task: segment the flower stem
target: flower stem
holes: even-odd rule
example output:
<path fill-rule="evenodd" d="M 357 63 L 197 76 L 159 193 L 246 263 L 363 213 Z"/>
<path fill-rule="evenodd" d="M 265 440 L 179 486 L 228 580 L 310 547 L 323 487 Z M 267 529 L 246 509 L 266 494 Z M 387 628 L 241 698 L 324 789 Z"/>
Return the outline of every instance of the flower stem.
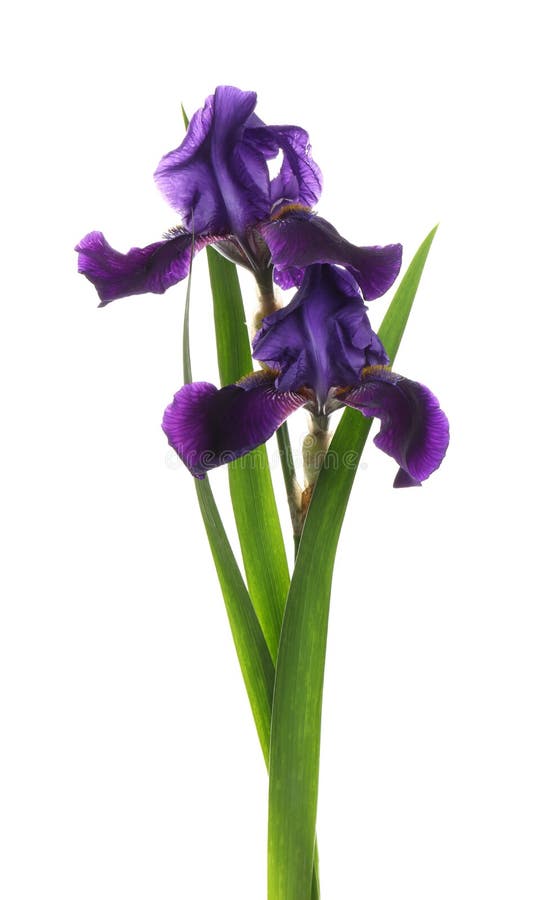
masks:
<path fill-rule="evenodd" d="M 294 554 L 296 559 L 301 532 L 301 502 L 302 492 L 297 480 L 290 438 L 287 424 L 283 423 L 277 430 L 276 435 L 290 513 L 293 528 L 294 548 Z"/>
<path fill-rule="evenodd" d="M 324 415 L 316 415 L 311 413 L 309 417 L 309 432 L 305 438 L 303 444 L 303 453 L 305 488 L 312 493 L 329 447 L 332 438 L 332 434 L 329 430 L 329 417 Z"/>
<path fill-rule="evenodd" d="M 276 287 L 273 282 L 271 269 L 267 269 L 259 273 L 255 272 L 258 307 L 251 321 L 251 335 L 252 339 L 262 326 L 263 319 L 267 316 L 271 315 L 281 308 L 283 304 L 277 295 Z"/>
<path fill-rule="evenodd" d="M 315 484 L 329 446 L 332 435 L 328 428 L 329 421 L 328 417 L 311 415 L 309 421 L 309 432 L 304 441 L 303 448 L 305 488 L 302 490 L 297 480 L 288 428 L 286 422 L 277 430 L 276 435 L 293 529 L 294 551 L 295 560 L 297 555 L 303 528 Z"/>
<path fill-rule="evenodd" d="M 296 476 L 291 443 L 286 421 L 277 430 L 276 434 L 286 489 L 289 496 L 296 480 Z"/>
<path fill-rule="evenodd" d="M 316 482 L 330 443 L 332 436 L 328 429 L 328 416 L 317 416 L 310 414 L 309 432 L 304 440 L 302 449 L 304 466 L 304 490 L 299 489 L 296 508 L 291 513 L 293 523 L 295 559 L 296 559 L 303 529 Z"/>

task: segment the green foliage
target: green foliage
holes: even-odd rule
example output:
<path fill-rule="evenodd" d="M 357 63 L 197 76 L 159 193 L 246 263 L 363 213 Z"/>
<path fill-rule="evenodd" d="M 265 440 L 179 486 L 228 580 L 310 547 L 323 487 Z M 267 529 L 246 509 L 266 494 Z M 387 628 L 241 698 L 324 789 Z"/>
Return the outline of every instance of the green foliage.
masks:
<path fill-rule="evenodd" d="M 352 485 L 371 422 L 353 409 L 346 409 L 338 426 L 316 485 L 303 531 L 285 611 L 277 661 L 272 718 L 270 761 L 269 828 L 269 900 L 306 900 L 310 897 L 315 836 L 319 765 L 321 710 L 331 584 L 339 536 Z M 392 361 L 398 349 L 435 231 L 434 229 L 420 247 L 398 288 L 379 332 Z M 357 577 L 355 572 L 353 590 L 357 592 Z"/>
<path fill-rule="evenodd" d="M 222 522 L 208 479 L 195 480 L 196 492 L 210 547 L 220 584 L 236 649 L 265 761 L 268 767 L 271 710 L 274 675 L 274 665 L 260 625 Z M 183 363 L 184 381 L 188 383 L 192 382 L 192 371 L 190 351 L 189 316 L 190 306 L 192 259 L 186 295 L 183 335 Z"/>
<path fill-rule="evenodd" d="M 228 467 L 231 497 L 250 595 L 272 657 L 275 662 L 284 607 L 289 585 L 289 574 L 285 549 L 272 483 L 266 450 L 263 444 L 242 459 L 237 460 Z M 250 346 L 240 288 L 235 266 L 214 250 L 207 248 L 213 300 L 219 369 L 222 386 L 234 382 L 252 370 Z"/>

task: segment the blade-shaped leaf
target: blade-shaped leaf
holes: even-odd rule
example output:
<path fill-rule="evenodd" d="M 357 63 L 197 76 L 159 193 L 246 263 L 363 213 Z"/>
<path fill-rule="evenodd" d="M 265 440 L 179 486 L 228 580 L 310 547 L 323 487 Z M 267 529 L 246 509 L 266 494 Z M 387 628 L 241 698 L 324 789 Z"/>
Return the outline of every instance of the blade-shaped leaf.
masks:
<path fill-rule="evenodd" d="M 195 480 L 196 493 L 220 584 L 237 653 L 264 757 L 268 768 L 271 711 L 274 676 L 274 666 L 258 620 L 222 522 L 208 479 Z M 193 254 L 192 252 L 187 287 L 183 329 L 183 365 L 184 381 L 189 384 L 192 380 L 189 321 Z"/>
<path fill-rule="evenodd" d="M 265 762 L 268 768 L 269 754 L 271 709 L 274 678 L 274 666 L 254 609 L 227 537 L 207 478 L 201 481 L 195 480 L 196 492 L 221 588 L 241 669 L 253 714 Z"/>
<path fill-rule="evenodd" d="M 285 549 L 272 483 L 266 450 L 263 445 L 228 466 L 231 497 L 250 595 L 273 659 L 276 658 L 284 606 L 289 585 L 289 575 Z M 234 382 L 252 370 L 250 345 L 236 267 L 211 248 L 207 248 L 213 298 L 220 378 L 222 386 Z"/>
<path fill-rule="evenodd" d="M 337 428 L 327 457 L 316 484 L 303 532 L 286 606 L 278 654 L 273 704 L 270 762 L 269 827 L 269 900 L 305 900 L 309 895 L 311 883 L 317 806 L 322 696 L 331 584 L 336 551 L 342 523 L 359 460 L 372 422 L 354 410 L 346 409 Z M 396 355 L 434 234 L 435 228 L 421 245 L 396 292 L 379 332 L 392 361 Z"/>
<path fill-rule="evenodd" d="M 379 330 L 379 336 L 385 347 L 392 365 L 397 354 L 416 294 L 428 254 L 438 226 L 435 226 L 421 244 L 405 274 Z"/>
<path fill-rule="evenodd" d="M 213 295 L 214 316 L 218 363 L 221 386 L 231 384 L 252 371 L 253 366 L 240 285 L 235 264 L 224 258 L 213 247 L 207 247 L 207 254 L 210 278 Z"/>

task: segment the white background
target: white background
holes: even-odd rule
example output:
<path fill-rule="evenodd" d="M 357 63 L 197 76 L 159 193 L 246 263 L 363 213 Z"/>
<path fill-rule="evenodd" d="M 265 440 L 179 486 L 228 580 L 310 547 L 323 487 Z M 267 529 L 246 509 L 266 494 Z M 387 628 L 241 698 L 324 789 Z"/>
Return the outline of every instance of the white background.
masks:
<path fill-rule="evenodd" d="M 441 222 L 395 369 L 432 387 L 450 416 L 453 440 L 443 468 L 420 490 L 392 491 L 395 466 L 369 443 L 348 511 L 334 581 L 324 707 L 319 829 L 324 900 L 507 900 L 533 897 L 532 650 L 530 495 L 531 473 L 531 177 L 529 42 L 522 3 L 456 3 L 256 4 L 154 3 L 29 4 L 3 20 L 2 137 L 2 511 L 4 519 L 0 680 L 1 893 L 4 900 L 204 900 L 265 898 L 266 778 L 189 475 L 169 454 L 160 426 L 162 410 L 181 383 L 180 332 L 185 288 L 123 300 L 97 311 L 95 291 L 77 272 L 73 246 L 88 230 L 101 229 L 119 250 L 151 243 L 176 220 L 151 180 L 160 157 L 183 139 L 179 103 L 192 113 L 220 82 L 259 92 L 258 114 L 268 123 L 306 126 L 325 182 L 320 211 L 356 244 L 402 241 L 407 262 L 433 224 Z M 217 378 L 203 257 L 194 270 L 193 363 L 197 378 Z M 221 470 L 211 479 L 224 509 L 226 476 Z M 387 300 L 376 300 L 370 312 L 377 327 Z M 304 421 L 296 420 L 292 430 L 300 441 Z"/>

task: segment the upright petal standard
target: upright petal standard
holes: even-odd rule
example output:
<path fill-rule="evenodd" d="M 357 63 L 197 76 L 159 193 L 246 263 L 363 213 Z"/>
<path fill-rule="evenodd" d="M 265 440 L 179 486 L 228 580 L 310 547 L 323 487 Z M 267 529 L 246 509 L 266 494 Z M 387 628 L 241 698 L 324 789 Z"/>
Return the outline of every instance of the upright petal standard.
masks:
<path fill-rule="evenodd" d="M 228 86 L 219 86 L 193 116 L 181 145 L 163 157 L 155 172 L 156 183 L 169 203 L 182 219 L 182 225 L 169 231 L 163 240 L 143 248 L 132 248 L 126 255 L 113 250 L 99 231 L 90 232 L 78 243 L 79 270 L 95 285 L 103 306 L 117 298 L 145 292 L 161 293 L 185 277 L 189 267 L 191 251 L 195 252 L 206 244 L 216 243 L 234 259 L 258 274 L 271 267 L 269 250 L 259 233 L 254 233 L 255 226 L 269 217 L 273 209 L 290 204 L 314 205 L 320 196 L 322 181 L 320 170 L 312 159 L 307 132 L 296 126 L 267 126 L 255 114 L 256 94 Z M 281 165 L 277 175 L 270 177 L 268 163 L 281 154 Z"/>

